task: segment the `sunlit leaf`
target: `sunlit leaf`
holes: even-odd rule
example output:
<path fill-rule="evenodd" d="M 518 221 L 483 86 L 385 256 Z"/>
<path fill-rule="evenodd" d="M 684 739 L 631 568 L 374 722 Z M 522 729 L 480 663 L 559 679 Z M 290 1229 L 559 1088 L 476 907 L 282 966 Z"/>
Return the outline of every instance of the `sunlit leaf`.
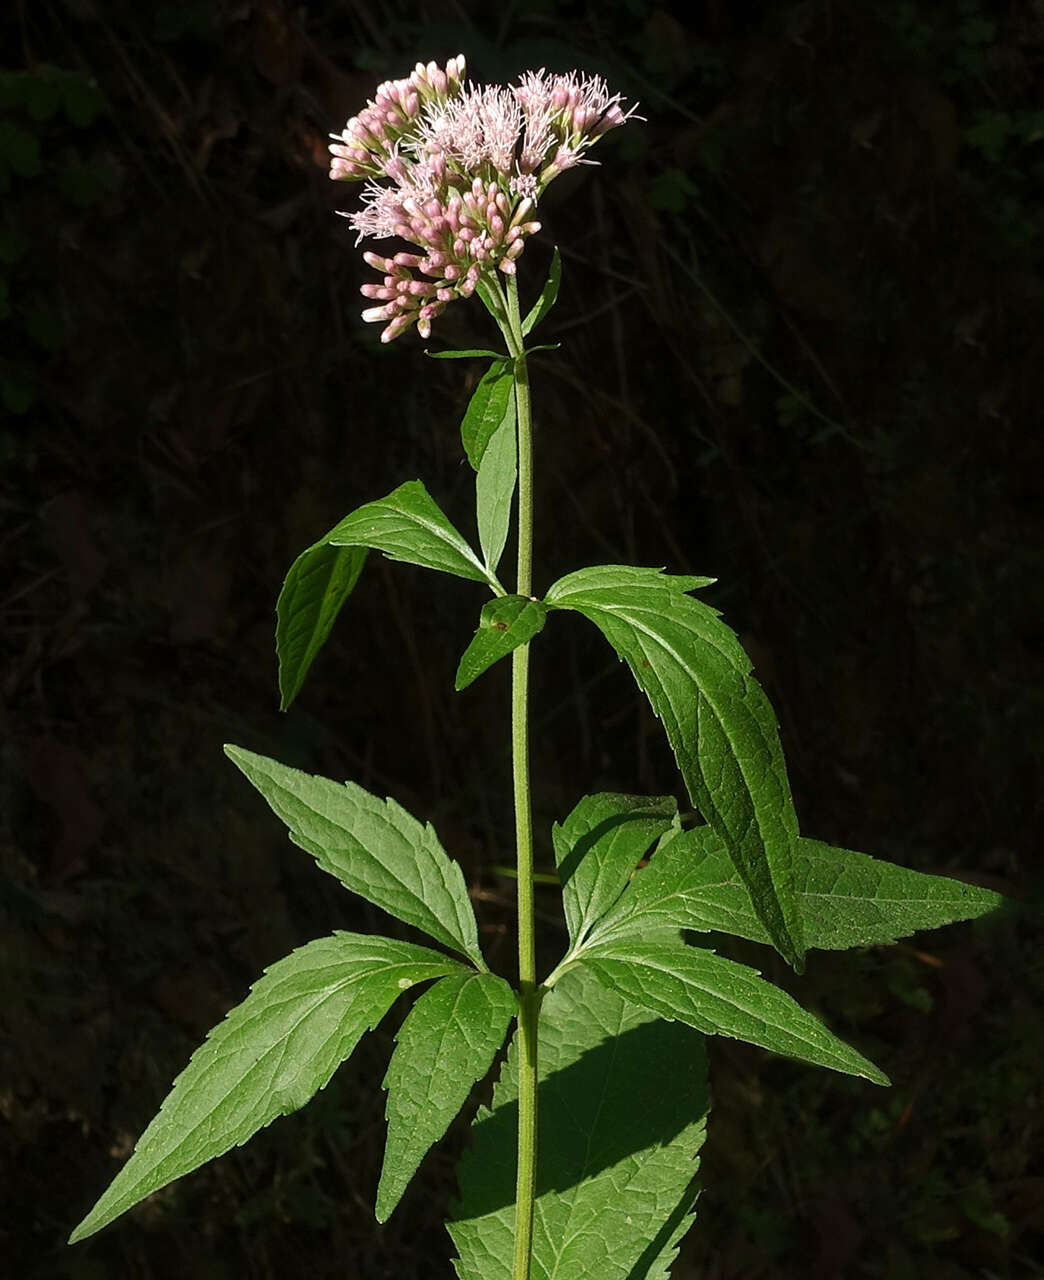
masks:
<path fill-rule="evenodd" d="M 793 861 L 798 829 L 775 718 L 764 692 L 750 674 L 751 663 L 733 633 L 714 610 L 686 594 L 706 580 L 620 566 L 601 566 L 572 573 L 555 584 L 544 599 L 548 607 L 575 609 L 596 624 L 630 668 L 664 726 L 692 801 L 722 841 L 748 888 L 755 910 L 777 949 L 799 971 L 802 965 L 803 947 L 800 915 L 793 880 Z"/>
<path fill-rule="evenodd" d="M 555 246 L 552 260 L 547 279 L 538 299 L 522 322 L 522 335 L 526 336 L 547 316 L 556 302 L 561 282 L 561 259 L 559 249 Z"/>
<path fill-rule="evenodd" d="M 886 1076 L 862 1055 L 830 1033 L 822 1023 L 796 1003 L 788 994 L 762 979 L 756 970 L 693 946 L 626 937 L 589 945 L 577 961 L 623 998 L 668 1019 L 677 1019 L 708 1035 L 722 1035 L 755 1044 L 769 1050 L 849 1074 L 862 1076 L 878 1084 L 889 1084 Z"/>
<path fill-rule="evenodd" d="M 424 354 L 430 358 L 437 359 L 459 359 L 483 357 L 492 358 L 496 360 L 504 360 L 509 359 L 502 353 L 484 349 L 463 349 L 461 350 L 450 350 L 435 352 L 425 350 Z"/>
<path fill-rule="evenodd" d="M 564 912 L 571 942 L 575 946 L 580 944 L 594 924 L 613 906 L 635 871 L 639 860 L 655 840 L 670 828 L 677 806 L 672 797 L 652 797 L 599 793 L 582 799 L 560 826 L 557 822 L 552 829 L 552 839 L 562 890 Z"/>
<path fill-rule="evenodd" d="M 509 412 L 514 413 L 514 382 L 511 362 L 498 358 L 492 362 L 473 393 L 460 428 L 462 443 L 472 468 L 478 471 L 487 447 L 495 432 L 500 428 Z"/>
<path fill-rule="evenodd" d="M 386 938 L 338 933 L 306 944 L 267 969 L 244 1000 L 213 1029 L 177 1079 L 156 1117 L 141 1136 L 130 1159 L 70 1238 L 70 1244 L 91 1235 L 151 1193 L 245 1141 L 277 1117 L 299 1109 L 330 1080 L 338 1065 L 349 1057 L 365 1030 L 375 1027 L 401 993 L 416 984 L 451 973 L 461 966 L 426 948 Z"/>
<path fill-rule="evenodd" d="M 529 642 L 543 627 L 548 613 L 542 603 L 520 596 L 510 595 L 487 602 L 481 612 L 478 630 L 461 658 L 456 675 L 455 686 L 458 691 L 465 688 L 488 668 L 520 645 Z"/>
<path fill-rule="evenodd" d="M 998 893 L 941 876 L 923 874 L 859 853 L 800 837 L 796 851 L 795 882 L 808 948 L 839 949 L 862 946 L 887 945 L 914 932 L 984 915 L 1003 906 L 1005 899 Z M 595 928 L 591 941 L 609 940 L 629 935 L 645 936 L 650 929 L 671 925 L 689 930 L 725 932 L 767 944 L 769 937 L 753 909 L 748 890 L 711 827 L 704 826 L 682 833 L 655 853 L 648 867 L 638 872 L 611 912 Z"/>
<path fill-rule="evenodd" d="M 517 477 L 517 450 L 515 397 L 512 383 L 501 423 L 489 439 L 481 457 L 476 478 L 476 514 L 480 545 L 486 566 L 491 574 L 495 574 L 508 536 Z"/>
<path fill-rule="evenodd" d="M 322 869 L 337 878 L 349 890 L 470 959 L 480 968 L 486 968 L 477 940 L 477 925 L 460 865 L 447 856 L 430 824 L 422 825 L 392 799 L 382 800 L 350 782 L 341 783 L 306 773 L 235 746 L 225 746 L 226 753 L 289 828 L 291 840 L 314 857 Z"/>
<path fill-rule="evenodd" d="M 428 1149 L 442 1137 L 477 1082 L 487 1073 L 518 1008 L 513 989 L 502 979 L 491 974 L 463 973 L 442 979 L 418 998 L 396 1036 L 396 1046 L 386 1075 L 388 1135 L 376 1204 L 377 1221 L 385 1222 L 395 1208 Z"/>

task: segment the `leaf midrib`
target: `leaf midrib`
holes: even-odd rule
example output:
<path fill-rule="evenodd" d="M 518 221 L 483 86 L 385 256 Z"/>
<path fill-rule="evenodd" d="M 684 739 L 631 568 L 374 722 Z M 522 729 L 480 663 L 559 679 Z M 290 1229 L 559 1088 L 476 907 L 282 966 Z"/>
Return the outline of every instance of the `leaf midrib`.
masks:
<path fill-rule="evenodd" d="M 400 507 L 393 507 L 388 504 L 390 512 L 394 513 L 407 522 L 411 521 L 432 533 L 438 541 L 456 551 L 458 555 L 479 570 L 482 579 L 492 584 L 492 580 L 487 570 L 477 558 L 467 542 L 460 536 L 458 546 L 454 535 L 428 519 L 407 511 Z M 343 546 L 362 545 L 366 544 L 341 542 L 331 538 L 326 539 L 330 545 Z M 384 505 L 378 501 L 377 506 Z M 382 503 L 388 503 L 386 498 Z"/>
<path fill-rule="evenodd" d="M 322 1007 L 324 1003 L 349 986 L 385 972 L 389 974 L 396 969 L 411 969 L 420 964 L 426 964 L 437 971 L 441 968 L 436 962 L 418 962 L 398 961 L 375 966 L 362 973 L 353 974 L 334 983 L 318 995 L 304 1012 L 297 1018 L 289 1029 L 281 1033 L 278 1039 L 264 1051 L 244 1073 L 232 1088 L 241 1087 L 243 1081 L 252 1075 L 277 1048 L 285 1056 L 288 1042 L 306 1019 Z M 179 1140 L 172 1146 L 166 1148 L 161 1156 L 146 1168 L 115 1203 L 119 1203 L 138 1186 L 161 1167 L 164 1162 L 189 1143 L 191 1138 L 202 1128 L 212 1123 L 214 1108 L 209 1111 L 187 1130 L 180 1131 Z M 242 1046 L 221 1053 L 218 1043 L 210 1042 L 218 1051 L 214 1057 L 214 1064 L 225 1061 L 241 1050 Z M 263 1011 L 266 1015 L 275 1009 L 301 998 L 289 996 L 271 1005 L 266 1004 Z M 228 1036 L 237 1034 L 251 1024 L 249 1020 L 233 1029 L 223 1023 L 217 1025 L 225 1029 L 224 1041 Z M 198 1094 L 200 1086 L 206 1083 L 207 1077 L 203 1076 L 188 1097 Z M 340 1034 L 341 1022 L 338 1021 L 338 1030 L 328 1037 L 324 1044 Z M 420 977 L 411 982 L 411 986 L 426 979 Z M 346 959 L 332 963 L 352 963 Z M 230 1096 L 225 1094 L 218 1106 Z M 157 1120 L 164 1114 L 161 1107 Z M 200 1049 L 205 1048 L 208 1042 L 204 1041 Z M 298 973 L 287 976 L 298 977 Z"/>

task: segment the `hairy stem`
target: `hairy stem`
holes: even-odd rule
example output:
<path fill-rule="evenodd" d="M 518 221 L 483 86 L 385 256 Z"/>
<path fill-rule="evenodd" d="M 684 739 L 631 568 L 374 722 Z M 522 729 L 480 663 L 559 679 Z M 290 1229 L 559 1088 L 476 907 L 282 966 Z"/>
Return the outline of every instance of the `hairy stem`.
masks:
<path fill-rule="evenodd" d="M 519 970 L 519 1043 L 518 1152 L 516 1194 L 516 1217 L 513 1280 L 530 1280 L 537 1141 L 537 1041 L 540 998 L 536 980 L 534 915 L 532 826 L 529 769 L 528 716 L 528 684 L 529 644 L 514 649 L 512 656 L 512 748 L 517 860 L 517 914 Z M 532 591 L 532 528 L 533 504 L 531 418 L 530 396 L 516 278 L 507 277 L 507 322 L 503 332 L 514 361 L 518 446 L 518 527 L 517 594 L 528 597 Z"/>

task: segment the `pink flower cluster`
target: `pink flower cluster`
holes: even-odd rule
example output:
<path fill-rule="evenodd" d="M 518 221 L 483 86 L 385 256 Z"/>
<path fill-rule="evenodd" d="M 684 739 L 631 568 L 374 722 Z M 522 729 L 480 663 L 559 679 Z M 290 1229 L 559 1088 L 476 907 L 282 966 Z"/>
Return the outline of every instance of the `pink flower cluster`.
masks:
<path fill-rule="evenodd" d="M 464 56 L 450 59 L 443 71 L 435 63 L 419 64 L 407 79 L 384 82 L 363 110 L 333 138 L 330 177 L 336 180 L 366 180 L 361 210 L 345 215 L 359 238 L 399 237 L 418 250 L 385 257 L 367 252 L 364 260 L 383 275 L 382 283 L 362 285 L 362 294 L 383 304 L 363 311 L 366 322 L 385 322 L 381 341 L 390 342 L 415 324 L 423 338 L 430 336 L 431 322 L 451 301 L 470 296 L 484 276 L 495 269 L 513 275 L 527 238 L 541 228 L 530 216 L 542 191 L 561 172 L 582 162 L 585 151 L 609 130 L 631 118 L 635 108 L 624 109 L 599 76 L 528 72 L 512 87 L 466 85 Z"/>

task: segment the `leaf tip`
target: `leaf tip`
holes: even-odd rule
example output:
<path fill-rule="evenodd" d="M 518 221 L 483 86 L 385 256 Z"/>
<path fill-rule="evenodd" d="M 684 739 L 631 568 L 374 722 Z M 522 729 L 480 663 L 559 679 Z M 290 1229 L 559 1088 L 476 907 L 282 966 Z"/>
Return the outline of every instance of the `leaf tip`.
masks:
<path fill-rule="evenodd" d="M 254 758 L 253 754 L 245 749 L 233 744 L 223 744 L 223 751 L 227 758 L 243 772 L 246 773 L 250 760 Z"/>
<path fill-rule="evenodd" d="M 296 683 L 283 679 L 283 673 L 281 670 L 279 681 L 279 711 L 286 712 L 295 699 L 300 688 L 300 683 Z"/>

